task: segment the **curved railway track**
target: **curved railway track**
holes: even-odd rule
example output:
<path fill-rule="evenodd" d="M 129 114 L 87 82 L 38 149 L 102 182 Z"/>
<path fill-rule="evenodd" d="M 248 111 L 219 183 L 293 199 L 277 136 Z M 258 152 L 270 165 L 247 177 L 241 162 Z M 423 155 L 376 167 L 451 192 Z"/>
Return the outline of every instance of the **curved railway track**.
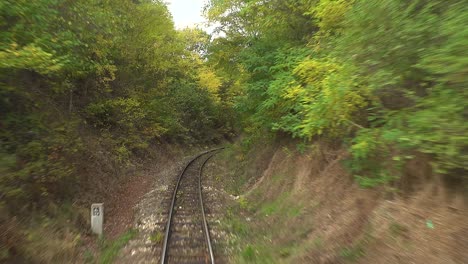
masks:
<path fill-rule="evenodd" d="M 209 263 L 214 264 L 214 256 L 208 227 L 206 219 L 202 193 L 201 177 L 204 165 L 220 148 L 201 153 L 191 160 L 185 167 L 178 177 L 176 185 L 173 193 L 168 215 L 160 261 L 161 264 L 172 263 Z"/>

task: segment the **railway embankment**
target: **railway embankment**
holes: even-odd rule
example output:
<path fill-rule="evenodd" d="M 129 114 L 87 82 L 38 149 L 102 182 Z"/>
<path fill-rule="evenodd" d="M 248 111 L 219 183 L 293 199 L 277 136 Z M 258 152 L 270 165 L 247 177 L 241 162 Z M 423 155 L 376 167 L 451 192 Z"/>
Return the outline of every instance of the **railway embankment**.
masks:
<path fill-rule="evenodd" d="M 423 156 L 414 158 L 405 168 L 403 176 L 393 184 L 372 188 L 364 188 L 358 185 L 345 167 L 348 154 L 344 149 L 329 143 L 319 142 L 301 150 L 295 143 L 263 143 L 246 151 L 238 144 L 232 145 L 215 158 L 211 169 L 219 188 L 234 196 L 236 201 L 226 209 L 221 224 L 230 235 L 230 263 L 463 263 L 468 257 L 466 250 L 468 246 L 468 213 L 463 192 L 458 186 L 440 182 L 444 179 L 431 171 L 430 166 Z"/>

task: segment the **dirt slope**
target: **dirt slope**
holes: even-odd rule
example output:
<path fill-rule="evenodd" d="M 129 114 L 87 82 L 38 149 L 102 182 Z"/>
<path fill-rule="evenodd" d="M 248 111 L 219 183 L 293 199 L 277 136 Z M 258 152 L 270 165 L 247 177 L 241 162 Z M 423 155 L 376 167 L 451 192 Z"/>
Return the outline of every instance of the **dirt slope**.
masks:
<path fill-rule="evenodd" d="M 398 184 L 398 191 L 393 188 L 361 189 L 343 167 L 342 162 L 348 154 L 338 148 L 333 148 L 323 142 L 315 145 L 303 154 L 299 154 L 294 145 L 278 146 L 266 153 L 257 150 L 245 157 L 241 157 L 233 151 L 218 159 L 219 170 L 224 170 L 225 181 L 230 182 L 237 178 L 246 178 L 244 193 L 237 208 L 239 217 L 227 216 L 225 221 L 227 228 L 238 235 L 232 242 L 236 249 L 231 258 L 232 263 L 442 263 L 468 263 L 468 213 L 463 193 L 454 186 L 447 186 L 442 183 L 440 177 L 432 174 L 424 158 L 418 157 L 407 166 L 405 175 Z M 234 162 L 240 163 L 246 159 L 253 159 L 235 170 Z M 259 170 L 258 166 L 266 162 L 267 166 Z"/>

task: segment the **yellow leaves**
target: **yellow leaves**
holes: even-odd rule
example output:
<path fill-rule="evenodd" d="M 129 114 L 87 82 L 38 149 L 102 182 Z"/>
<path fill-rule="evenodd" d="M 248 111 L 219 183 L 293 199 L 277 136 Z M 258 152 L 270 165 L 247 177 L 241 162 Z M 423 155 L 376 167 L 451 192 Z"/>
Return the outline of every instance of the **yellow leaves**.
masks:
<path fill-rule="evenodd" d="M 295 77 L 295 81 L 291 82 L 288 86 L 284 88 L 281 96 L 283 100 L 288 100 L 294 105 L 294 109 L 300 109 L 300 122 L 296 126 L 301 136 L 310 138 L 315 135 L 319 135 L 323 133 L 338 134 L 340 125 L 353 118 L 353 114 L 361 108 L 366 106 L 366 96 L 365 89 L 359 86 L 359 82 L 355 81 L 356 77 L 353 75 L 353 71 L 346 65 L 342 65 L 331 59 L 324 60 L 309 58 L 299 63 L 292 72 Z"/>
<path fill-rule="evenodd" d="M 357 143 L 352 145 L 351 147 L 351 151 L 356 153 L 360 153 L 368 149 L 369 149 L 369 145 L 367 141 L 360 141 Z"/>
<path fill-rule="evenodd" d="M 53 54 L 47 52 L 38 47 L 33 44 L 30 44 L 19 48 L 17 43 L 11 43 L 10 48 L 0 52 L 0 68 L 28 69 L 36 71 L 42 74 L 50 74 L 59 71 L 62 67 L 58 59 L 54 58 Z"/>
<path fill-rule="evenodd" d="M 293 99 L 298 97 L 304 92 L 303 88 L 299 85 L 295 85 L 291 87 L 288 87 L 288 89 L 286 89 L 282 95 L 282 98 L 285 99 Z"/>
<path fill-rule="evenodd" d="M 353 0 L 321 0 L 317 6 L 312 11 L 317 19 L 320 30 L 322 33 L 327 32 L 331 32 L 341 27 L 346 13 L 349 10 Z"/>
<path fill-rule="evenodd" d="M 163 135 L 169 131 L 169 130 L 158 123 L 155 123 L 143 128 L 142 130 L 142 134 L 149 137 L 155 138 L 159 138 Z"/>
<path fill-rule="evenodd" d="M 198 83 L 199 87 L 200 87 L 207 90 L 212 96 L 215 101 L 219 101 L 219 88 L 222 84 L 221 80 L 216 74 L 213 70 L 205 67 L 204 67 L 199 70 L 198 77 Z"/>
<path fill-rule="evenodd" d="M 324 61 L 312 59 L 307 59 L 299 64 L 293 71 L 293 74 L 300 79 L 302 83 L 313 84 L 321 81 L 328 75 L 334 72 L 339 69 L 339 66 L 335 63 L 331 61 Z"/>
<path fill-rule="evenodd" d="M 109 88 L 108 86 L 111 81 L 115 80 L 117 69 L 118 68 L 114 65 L 108 64 L 100 65 L 102 64 L 96 64 L 96 72 L 99 77 L 98 80 L 101 84 L 103 84 L 106 89 L 110 89 Z"/>

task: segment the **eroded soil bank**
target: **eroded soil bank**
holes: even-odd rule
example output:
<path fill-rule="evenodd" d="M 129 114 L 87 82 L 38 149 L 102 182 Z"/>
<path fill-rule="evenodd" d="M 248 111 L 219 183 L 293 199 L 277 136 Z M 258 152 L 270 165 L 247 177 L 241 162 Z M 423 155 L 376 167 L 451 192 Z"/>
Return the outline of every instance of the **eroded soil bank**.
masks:
<path fill-rule="evenodd" d="M 342 165 L 348 154 L 343 150 L 325 143 L 318 143 L 299 153 L 295 144 L 258 145 L 253 151 L 245 152 L 234 144 L 221 155 L 216 157 L 214 163 L 218 171 L 224 171 L 218 175 L 218 185 L 230 194 L 239 195 L 235 204 L 228 208 L 221 223 L 232 235 L 230 241 L 231 250 L 230 263 L 458 263 L 468 263 L 468 214 L 465 193 L 457 186 L 443 184 L 440 177 L 432 174 L 423 156 L 410 162 L 405 170 L 405 175 L 397 184 L 370 189 L 359 188 Z"/>

